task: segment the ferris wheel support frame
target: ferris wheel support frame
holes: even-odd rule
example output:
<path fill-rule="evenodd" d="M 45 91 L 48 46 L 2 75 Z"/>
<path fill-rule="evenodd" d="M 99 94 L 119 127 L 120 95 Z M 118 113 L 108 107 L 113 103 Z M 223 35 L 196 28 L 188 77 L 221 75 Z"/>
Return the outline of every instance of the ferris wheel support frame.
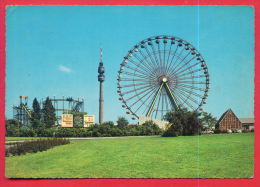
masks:
<path fill-rule="evenodd" d="M 174 97 L 167 83 L 167 81 L 165 77 L 163 78 L 162 79 L 161 84 L 154 97 L 152 103 L 149 108 L 146 114 L 147 117 L 150 117 L 152 110 L 154 107 L 154 106 L 159 94 L 160 94 L 163 88 L 166 90 L 167 95 L 171 102 L 172 107 L 176 110 L 178 109 L 178 106 Z"/>

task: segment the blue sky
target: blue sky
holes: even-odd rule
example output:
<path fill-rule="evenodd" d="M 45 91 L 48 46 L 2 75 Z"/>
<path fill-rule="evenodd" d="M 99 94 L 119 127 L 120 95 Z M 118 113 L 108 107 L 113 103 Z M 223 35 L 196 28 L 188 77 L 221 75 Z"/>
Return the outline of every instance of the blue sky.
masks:
<path fill-rule="evenodd" d="M 7 40 L 6 83 L 6 118 L 12 118 L 12 106 L 19 104 L 19 95 L 28 95 L 30 107 L 34 97 L 41 99 L 47 96 L 85 98 L 85 111 L 96 116 L 96 123 L 98 119 L 98 92 L 97 71 L 99 60 L 99 47 L 103 46 L 103 59 L 105 68 L 104 99 L 105 120 L 115 121 L 118 116 L 127 116 L 118 99 L 116 84 L 117 72 L 120 68 L 120 64 L 127 51 L 140 41 L 151 36 L 162 35 L 173 35 L 184 39 L 193 44 L 204 57 L 209 69 L 211 88 L 204 110 L 211 113 L 217 118 L 230 107 L 238 117 L 253 117 L 254 103 L 254 8 L 249 6 L 8 6 L 7 10 L 6 23 L 7 30 L 6 35 Z"/>

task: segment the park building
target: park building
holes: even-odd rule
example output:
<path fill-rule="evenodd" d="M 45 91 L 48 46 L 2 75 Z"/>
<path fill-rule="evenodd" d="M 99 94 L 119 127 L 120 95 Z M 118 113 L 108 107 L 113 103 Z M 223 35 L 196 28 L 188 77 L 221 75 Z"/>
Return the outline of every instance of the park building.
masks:
<path fill-rule="evenodd" d="M 253 130 L 254 128 L 254 118 L 239 118 L 240 122 L 241 120 L 242 125 L 242 129 L 245 130 Z"/>
<path fill-rule="evenodd" d="M 216 129 L 220 129 L 221 131 L 230 130 L 234 131 L 239 130 L 250 130 L 254 129 L 254 118 L 238 118 L 235 114 L 231 109 L 228 109 L 227 111 L 223 113 L 216 124 Z"/>

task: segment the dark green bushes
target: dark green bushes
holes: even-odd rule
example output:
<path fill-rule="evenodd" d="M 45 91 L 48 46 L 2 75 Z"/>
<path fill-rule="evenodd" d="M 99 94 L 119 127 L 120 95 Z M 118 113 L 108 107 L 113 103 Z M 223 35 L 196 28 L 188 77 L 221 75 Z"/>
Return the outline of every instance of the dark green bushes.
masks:
<path fill-rule="evenodd" d="M 34 129 L 21 129 L 19 133 L 19 136 L 24 137 L 33 137 L 37 136 L 37 135 Z"/>
<path fill-rule="evenodd" d="M 10 119 L 8 121 L 7 119 L 5 123 L 6 131 L 6 135 L 9 136 L 15 137 L 20 136 L 21 132 L 20 134 L 20 130 L 23 128 L 23 124 L 20 122 L 16 120 Z"/>
<path fill-rule="evenodd" d="M 41 127 L 36 129 L 35 130 L 35 131 L 38 137 L 55 137 L 55 133 L 56 129 L 52 128 L 47 128 Z"/>
<path fill-rule="evenodd" d="M 180 121 L 181 120 L 179 120 L 176 118 L 175 117 L 172 121 L 172 124 L 171 125 L 163 134 L 164 137 L 175 137 L 181 135 L 182 135 L 183 129 L 183 127 Z"/>
<path fill-rule="evenodd" d="M 117 136 L 139 136 L 154 135 L 158 135 L 162 134 L 162 130 L 153 122 L 152 121 L 148 121 L 141 125 L 124 125 L 116 126 L 112 123 L 114 122 L 109 122 L 99 125 L 95 124 L 88 128 L 89 134 L 87 134 L 94 137 Z"/>
<path fill-rule="evenodd" d="M 67 139 L 63 138 L 47 138 L 49 139 L 44 139 L 32 140 L 23 142 L 19 142 L 12 145 L 8 148 L 6 150 L 6 156 L 23 155 L 21 154 L 31 153 L 35 153 L 40 151 L 44 151 L 53 147 L 56 146 L 61 145 L 68 144 L 71 142 Z"/>
<path fill-rule="evenodd" d="M 91 136 L 91 134 L 88 130 L 87 128 L 57 128 L 59 129 L 55 129 L 54 136 L 57 137 L 86 137 Z"/>
<path fill-rule="evenodd" d="M 178 110 L 170 112 L 165 115 L 164 119 L 168 121 L 171 125 L 164 133 L 163 136 L 167 136 L 165 137 L 172 136 L 181 136 L 179 135 L 186 136 L 197 135 L 201 134 L 202 128 L 203 128 L 201 120 L 199 119 L 200 113 L 199 113 L 195 111 L 188 111 L 187 109 L 183 108 L 179 108 Z"/>
<path fill-rule="evenodd" d="M 214 134 L 220 134 L 221 132 L 221 130 L 219 129 L 215 129 L 214 132 Z"/>
<path fill-rule="evenodd" d="M 227 130 L 225 130 L 215 129 L 214 132 L 214 134 L 227 133 Z"/>
<path fill-rule="evenodd" d="M 100 125 L 98 124 L 91 125 L 90 127 L 86 128 L 59 128 L 55 130 L 54 136 L 57 137 L 103 137 L 124 136 L 142 136 L 157 135 L 161 135 L 162 131 L 156 124 L 151 121 L 148 121 L 141 125 L 122 125 L 118 126 L 113 124 L 113 122 L 106 122 Z"/>
<path fill-rule="evenodd" d="M 112 122 L 106 122 L 102 124 L 94 124 L 87 128 L 60 128 L 62 127 L 54 128 L 47 128 L 43 125 L 39 126 L 36 128 L 19 128 L 17 125 L 17 121 L 14 122 L 14 125 L 10 126 L 9 124 L 6 132 L 6 136 L 29 137 L 101 137 L 124 136 L 141 136 L 158 135 L 162 135 L 162 131 L 153 121 L 148 121 L 141 125 L 128 125 L 124 120 L 120 119 L 122 123 L 120 125 L 116 125 Z"/>
<path fill-rule="evenodd" d="M 162 134 L 162 130 L 152 121 L 146 121 L 144 124 L 137 126 L 136 131 L 142 133 L 139 135 L 158 135 Z"/>

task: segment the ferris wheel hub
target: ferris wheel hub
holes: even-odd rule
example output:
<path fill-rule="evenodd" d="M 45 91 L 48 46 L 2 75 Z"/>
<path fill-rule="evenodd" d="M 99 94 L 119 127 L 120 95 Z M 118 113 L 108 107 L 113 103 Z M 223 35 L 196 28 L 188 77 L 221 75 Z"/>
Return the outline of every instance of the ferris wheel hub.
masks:
<path fill-rule="evenodd" d="M 160 76 L 158 80 L 159 80 L 160 83 L 164 83 L 168 82 L 168 78 L 164 75 L 162 76 Z"/>
<path fill-rule="evenodd" d="M 165 76 L 162 80 L 163 82 L 167 82 L 167 78 Z"/>

